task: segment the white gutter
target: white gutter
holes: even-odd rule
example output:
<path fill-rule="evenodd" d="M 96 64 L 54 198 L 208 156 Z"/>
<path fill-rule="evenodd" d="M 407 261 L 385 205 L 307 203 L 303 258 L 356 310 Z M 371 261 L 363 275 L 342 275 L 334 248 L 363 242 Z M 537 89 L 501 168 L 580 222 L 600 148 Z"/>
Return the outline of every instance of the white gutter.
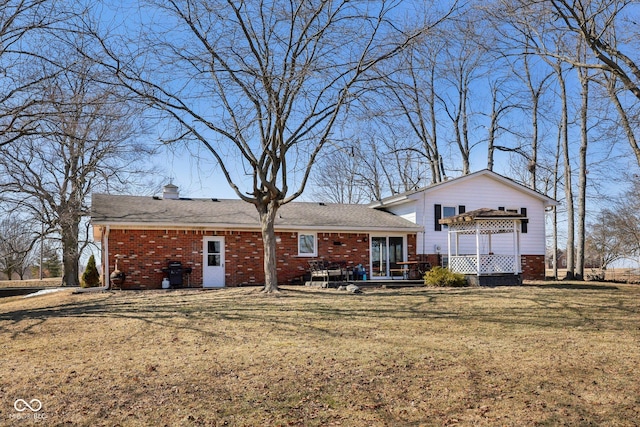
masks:
<path fill-rule="evenodd" d="M 423 231 L 424 227 L 408 221 L 410 223 L 405 226 L 350 226 L 344 227 L 332 225 L 298 225 L 275 224 L 274 228 L 276 232 L 318 231 L 328 233 L 332 232 L 341 233 L 358 233 L 381 232 L 388 231 L 402 233 L 400 232 L 414 233 Z M 164 223 L 125 222 L 121 223 L 113 223 L 114 227 L 121 229 L 138 229 L 161 230 L 197 230 L 206 231 L 213 230 L 244 231 L 255 232 L 261 230 L 259 225 L 254 226 L 250 225 L 241 225 L 229 223 L 210 224 L 196 223 L 192 224 L 186 223 L 174 223 L 170 224 Z"/>

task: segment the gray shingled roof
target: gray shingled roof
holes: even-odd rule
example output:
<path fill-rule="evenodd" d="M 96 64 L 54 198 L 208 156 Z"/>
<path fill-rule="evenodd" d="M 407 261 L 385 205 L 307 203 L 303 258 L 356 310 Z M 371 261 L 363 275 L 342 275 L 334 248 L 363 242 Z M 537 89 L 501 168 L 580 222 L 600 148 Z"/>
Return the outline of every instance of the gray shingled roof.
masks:
<path fill-rule="evenodd" d="M 231 199 L 164 199 L 138 196 L 93 194 L 92 199 L 91 220 L 94 225 L 131 226 L 159 226 L 212 227 L 238 229 L 259 229 L 258 214 L 254 206 L 244 201 Z M 276 229 L 307 229 L 344 231 L 348 230 L 359 231 L 376 230 L 418 232 L 422 227 L 402 218 L 386 212 L 370 208 L 365 205 L 300 202 L 293 202 L 280 207 L 276 221 Z"/>

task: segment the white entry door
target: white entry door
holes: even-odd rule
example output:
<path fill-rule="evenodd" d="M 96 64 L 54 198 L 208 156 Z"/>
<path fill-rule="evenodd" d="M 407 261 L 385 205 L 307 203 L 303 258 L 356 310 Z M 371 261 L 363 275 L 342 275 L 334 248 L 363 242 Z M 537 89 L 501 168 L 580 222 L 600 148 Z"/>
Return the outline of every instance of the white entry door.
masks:
<path fill-rule="evenodd" d="M 224 237 L 214 236 L 204 237 L 204 245 L 203 252 L 204 256 L 203 265 L 203 287 L 225 287 L 225 271 L 224 266 L 225 262 L 224 257 Z"/>

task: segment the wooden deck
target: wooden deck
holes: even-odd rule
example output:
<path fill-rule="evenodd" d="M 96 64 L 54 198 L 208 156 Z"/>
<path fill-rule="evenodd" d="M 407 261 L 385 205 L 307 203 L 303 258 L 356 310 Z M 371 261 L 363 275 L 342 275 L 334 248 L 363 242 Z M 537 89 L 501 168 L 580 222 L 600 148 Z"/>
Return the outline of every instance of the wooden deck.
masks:
<path fill-rule="evenodd" d="M 417 287 L 424 286 L 424 280 L 391 279 L 382 279 L 380 280 L 374 280 L 358 281 L 354 280 L 344 281 L 321 281 L 305 282 L 305 286 L 317 286 L 325 288 L 336 288 L 342 285 L 346 285 L 353 284 L 361 288 L 370 288 L 381 287 L 390 288 L 413 287 Z"/>

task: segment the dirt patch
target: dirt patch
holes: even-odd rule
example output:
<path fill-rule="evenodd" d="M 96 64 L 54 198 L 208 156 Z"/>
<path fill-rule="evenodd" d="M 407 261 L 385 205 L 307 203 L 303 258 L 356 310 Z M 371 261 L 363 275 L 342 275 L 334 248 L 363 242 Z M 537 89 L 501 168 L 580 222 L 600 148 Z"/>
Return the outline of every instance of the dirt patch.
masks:
<path fill-rule="evenodd" d="M 557 284 L 516 287 L 448 289 L 367 289 L 360 296 L 332 290 L 289 286 L 278 296 L 261 295 L 257 289 L 226 289 L 211 291 L 128 291 L 75 295 L 65 292 L 0 303 L 0 425 L 23 414 L 35 423 L 32 411 L 18 412 L 13 406 L 17 399 L 40 400 L 47 425 L 185 425 L 297 425 L 301 426 L 444 425 L 633 425 L 640 422 L 640 384 L 635 373 L 640 361 L 640 287 L 627 285 L 568 288 Z"/>

